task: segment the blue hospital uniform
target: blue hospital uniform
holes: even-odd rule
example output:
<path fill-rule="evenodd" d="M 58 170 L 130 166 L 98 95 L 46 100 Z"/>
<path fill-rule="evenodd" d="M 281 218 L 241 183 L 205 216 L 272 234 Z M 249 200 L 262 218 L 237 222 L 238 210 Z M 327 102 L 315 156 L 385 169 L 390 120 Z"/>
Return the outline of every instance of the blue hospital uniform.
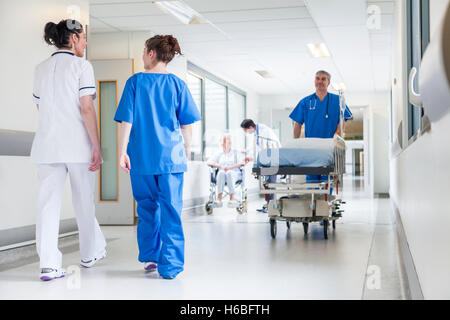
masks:
<path fill-rule="evenodd" d="M 337 130 L 340 122 L 340 116 L 339 95 L 328 93 L 322 102 L 315 93 L 301 100 L 291 114 L 290 118 L 301 125 L 305 124 L 305 138 L 323 138 L 327 139 L 333 137 Z M 328 180 L 327 176 L 313 176 L 311 175 L 306 177 L 308 182 L 317 181 L 324 181 Z M 352 119 L 352 113 L 346 104 L 344 115 L 344 119 L 348 120 Z"/>
<path fill-rule="evenodd" d="M 184 81 L 172 74 L 144 73 L 138 73 L 128 79 L 115 115 L 114 120 L 118 122 L 124 121 L 132 124 L 129 142 L 127 149 L 131 164 L 130 174 L 133 193 L 138 205 L 137 210 L 139 218 L 137 233 L 140 262 L 158 262 L 158 273 L 165 278 L 173 278 L 183 270 L 184 260 L 184 235 L 181 221 L 183 176 L 187 169 L 187 161 L 180 126 L 191 124 L 202 119 L 188 88 Z"/>

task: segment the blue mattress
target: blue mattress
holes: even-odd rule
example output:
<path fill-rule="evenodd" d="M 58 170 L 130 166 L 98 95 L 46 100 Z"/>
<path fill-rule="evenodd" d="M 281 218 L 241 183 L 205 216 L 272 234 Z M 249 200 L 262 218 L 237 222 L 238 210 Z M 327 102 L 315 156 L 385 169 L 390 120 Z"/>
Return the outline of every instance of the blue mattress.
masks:
<path fill-rule="evenodd" d="M 300 139 L 304 141 L 296 142 L 296 145 L 290 145 L 285 148 L 275 149 L 265 149 L 260 151 L 257 161 L 256 166 L 261 167 L 299 167 L 310 168 L 330 166 L 334 165 L 334 145 L 332 139 Z"/>

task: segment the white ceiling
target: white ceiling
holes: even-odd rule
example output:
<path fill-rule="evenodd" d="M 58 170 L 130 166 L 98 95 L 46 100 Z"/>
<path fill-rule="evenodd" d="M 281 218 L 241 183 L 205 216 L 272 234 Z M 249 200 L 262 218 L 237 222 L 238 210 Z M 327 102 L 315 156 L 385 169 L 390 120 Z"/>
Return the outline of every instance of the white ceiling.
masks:
<path fill-rule="evenodd" d="M 183 0 L 214 24 L 184 25 L 170 15 L 164 13 L 150 1 L 128 0 L 90 0 L 91 33 L 110 32 L 141 31 L 147 30 L 157 33 L 172 34 L 178 38 L 187 58 L 206 66 L 212 71 L 219 73 L 239 84 L 260 94 L 301 94 L 314 89 L 313 83 L 315 71 L 322 69 L 329 71 L 333 77 L 332 81 L 345 82 L 348 91 L 352 92 L 390 90 L 391 39 L 394 5 L 394 1 L 370 0 L 229 0 Z M 369 30 L 366 25 L 367 17 L 367 7 L 374 4 L 381 8 L 381 30 Z M 332 53 L 330 58 L 312 58 L 305 44 L 312 43 L 325 42 Z M 275 79 L 262 79 L 254 70 L 266 70 L 275 75 Z"/>

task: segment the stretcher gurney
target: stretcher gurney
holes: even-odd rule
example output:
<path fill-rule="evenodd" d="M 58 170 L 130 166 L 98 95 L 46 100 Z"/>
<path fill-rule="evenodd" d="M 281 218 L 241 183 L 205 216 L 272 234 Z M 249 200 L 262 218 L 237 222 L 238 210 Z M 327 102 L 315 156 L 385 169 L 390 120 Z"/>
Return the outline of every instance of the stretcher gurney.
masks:
<path fill-rule="evenodd" d="M 269 202 L 268 207 L 272 238 L 276 237 L 277 221 L 285 221 L 289 229 L 292 222 L 303 223 L 304 231 L 307 235 L 310 222 L 323 222 L 324 236 L 328 240 L 328 228 L 330 221 L 334 230 L 336 226 L 336 220 L 342 217 L 341 205 L 344 204 L 339 194 L 339 189 L 342 189 L 343 174 L 345 173 L 345 141 L 337 135 L 332 139 L 298 139 L 290 142 L 282 148 L 278 148 L 267 141 L 267 147 L 259 152 L 258 157 L 252 172 L 258 178 L 260 193 L 267 195 L 274 194 L 274 199 Z M 328 176 L 326 181 L 299 181 L 301 176 L 312 175 Z M 285 177 L 276 183 L 265 183 L 265 176 Z"/>

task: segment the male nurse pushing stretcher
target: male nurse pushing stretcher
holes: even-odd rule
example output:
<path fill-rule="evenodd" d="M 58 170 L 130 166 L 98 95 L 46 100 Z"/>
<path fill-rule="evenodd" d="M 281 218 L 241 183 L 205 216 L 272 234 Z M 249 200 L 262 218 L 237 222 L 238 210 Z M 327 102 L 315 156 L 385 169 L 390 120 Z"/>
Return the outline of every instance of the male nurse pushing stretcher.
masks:
<path fill-rule="evenodd" d="M 328 92 L 328 86 L 330 85 L 331 75 L 325 71 L 317 71 L 315 81 L 316 92 L 313 94 L 302 99 L 290 115 L 290 118 L 295 121 L 294 130 L 294 139 L 300 138 L 303 124 L 305 126 L 305 138 L 333 138 L 335 134 L 340 134 L 339 130 L 340 116 L 340 105 L 339 96 Z M 327 180 L 327 176 L 310 176 L 306 177 L 308 182 L 324 181 Z M 352 120 L 353 116 L 348 106 L 345 106 L 344 117 L 344 121 Z M 343 128 L 345 128 L 345 121 Z"/>

